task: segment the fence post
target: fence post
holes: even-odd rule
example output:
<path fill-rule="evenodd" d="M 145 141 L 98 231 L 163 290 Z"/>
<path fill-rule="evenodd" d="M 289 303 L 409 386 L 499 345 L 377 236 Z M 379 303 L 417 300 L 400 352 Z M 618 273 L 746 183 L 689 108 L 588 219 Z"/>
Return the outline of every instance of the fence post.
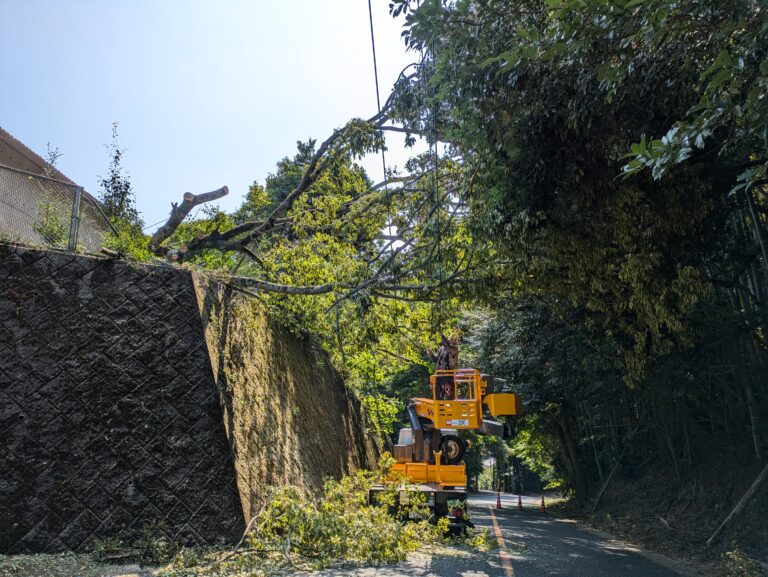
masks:
<path fill-rule="evenodd" d="M 74 196 L 72 208 L 72 213 L 69 239 L 68 250 L 75 252 L 77 244 L 80 220 L 80 212 L 83 189 L 77 185 L 74 189 Z"/>

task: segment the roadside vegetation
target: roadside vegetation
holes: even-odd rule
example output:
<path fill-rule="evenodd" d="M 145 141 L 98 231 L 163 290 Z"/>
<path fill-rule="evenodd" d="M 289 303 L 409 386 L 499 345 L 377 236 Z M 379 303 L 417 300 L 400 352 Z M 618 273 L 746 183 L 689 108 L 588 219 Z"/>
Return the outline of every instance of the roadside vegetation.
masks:
<path fill-rule="evenodd" d="M 281 487 L 271 491 L 260 511 L 252 518 L 242 540 L 234 549 L 204 553 L 183 549 L 173 558 L 168 566 L 158 572 L 159 577 L 181 577 L 250 574 L 254 572 L 287 569 L 306 571 L 341 565 L 377 565 L 401 562 L 412 552 L 450 544 L 486 551 L 496 546 L 485 530 L 470 530 L 467 536 L 451 537 L 448 532 L 447 519 L 433 520 L 422 493 L 396 479 L 385 480 L 392 458 L 385 454 L 378 472 L 359 471 L 338 481 L 328 480 L 319 496 L 311 496 L 294 487 Z M 384 484 L 386 489 L 375 504 L 368 503 L 368 493 L 373 484 Z M 408 491 L 408 505 L 400 505 L 401 491 Z"/>
<path fill-rule="evenodd" d="M 138 535 L 121 535 L 92 543 L 90 554 L 42 555 L 0 557 L 0 576 L 42 574 L 66 577 L 115 574 L 109 568 L 139 564 L 158 577 L 236 577 L 242 575 L 278 575 L 337 566 L 351 567 L 390 564 L 405 560 L 408 554 L 417 551 L 446 551 L 450 548 L 473 552 L 487 552 L 498 546 L 485 529 L 468 529 L 467 535 L 453 536 L 449 533 L 447 519 L 434 519 L 422 493 L 402 479 L 390 475 L 393 458 L 385 453 L 377 471 L 358 471 L 339 480 L 328 479 L 320 492 L 315 495 L 293 486 L 274 487 L 269 491 L 260 509 L 249 522 L 240 542 L 233 547 L 186 547 L 171 540 L 162 525 L 148 526 Z M 369 503 L 369 491 L 375 484 L 384 486 L 375 504 Z M 408 493 L 408 504 L 400 504 L 403 491 Z"/>

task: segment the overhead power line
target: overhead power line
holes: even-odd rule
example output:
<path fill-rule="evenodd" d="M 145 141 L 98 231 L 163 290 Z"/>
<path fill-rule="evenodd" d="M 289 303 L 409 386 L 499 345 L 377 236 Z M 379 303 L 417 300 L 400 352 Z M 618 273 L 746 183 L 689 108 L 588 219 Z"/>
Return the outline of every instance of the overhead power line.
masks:
<path fill-rule="evenodd" d="M 372 50 L 374 74 L 376 98 L 377 104 L 377 112 L 381 114 L 380 94 L 378 72 L 377 59 L 376 52 L 371 0 L 368 0 L 368 6 L 371 42 Z M 382 147 L 381 152 L 383 173 L 384 187 L 386 199 L 387 215 L 387 233 L 391 234 L 390 213 L 390 196 L 387 183 L 387 175 L 385 151 L 383 143 L 384 136 L 383 132 L 380 128 L 379 132 L 382 140 Z"/>

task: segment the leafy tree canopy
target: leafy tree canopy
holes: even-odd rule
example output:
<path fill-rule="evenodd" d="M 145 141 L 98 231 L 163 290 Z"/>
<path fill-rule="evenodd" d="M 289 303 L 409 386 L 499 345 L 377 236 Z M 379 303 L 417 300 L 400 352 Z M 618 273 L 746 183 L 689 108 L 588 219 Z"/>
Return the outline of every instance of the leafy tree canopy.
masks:
<path fill-rule="evenodd" d="M 756 2 L 697 2 L 569 0 L 523 1 L 465 0 L 447 3 L 429 0 L 420 4 L 404 0 L 391 3 L 392 14 L 406 14 L 405 40 L 411 48 L 425 55 L 417 77 L 399 85 L 398 119 L 417 134 L 432 122 L 439 135 L 461 154 L 474 238 L 494 247 L 523 291 L 559 297 L 558 303 L 585 309 L 590 325 L 612 343 L 630 382 L 641 381 L 650 356 L 669 353 L 676 345 L 690 346 L 687 319 L 698 302 L 712 294 L 712 258 L 728 241 L 725 225 L 738 204 L 729 193 L 738 182 L 757 183 L 766 159 L 765 84 L 765 14 Z M 750 114 L 750 121 L 732 122 L 737 114 Z"/>

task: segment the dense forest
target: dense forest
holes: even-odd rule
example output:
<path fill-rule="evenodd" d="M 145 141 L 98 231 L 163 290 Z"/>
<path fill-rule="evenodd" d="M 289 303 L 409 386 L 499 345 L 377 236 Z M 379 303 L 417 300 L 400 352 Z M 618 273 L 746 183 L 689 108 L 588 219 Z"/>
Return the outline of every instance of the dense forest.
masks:
<path fill-rule="evenodd" d="M 444 333 L 462 336 L 462 361 L 497 377 L 500 388 L 523 394 L 526 416 L 515 422 L 516 438 L 507 445 L 476 438 L 467 465 L 478 474 L 480 456 L 491 453 L 538 472 L 545 481 L 572 494 L 576 503 L 595 513 L 608 485 L 635 487 L 635 498 L 648 497 L 658 537 L 706 539 L 760 472 L 768 450 L 768 344 L 765 330 L 768 296 L 768 14 L 764 2 L 745 0 L 522 0 L 392 0 L 389 12 L 404 23 L 403 38 L 414 57 L 377 113 L 368 119 L 355 119 L 322 142 L 305 141 L 260 184 L 255 181 L 239 209 L 231 213 L 207 207 L 149 239 L 140 234 L 133 214 L 113 243 L 113 249 L 142 259 L 157 254 L 219 274 L 239 290 L 252 292 L 294 329 L 314 334 L 364 402 L 374 428 L 384 436 L 398 430 L 405 400 L 425 387 L 431 364 L 425 352 Z M 383 151 L 385 133 L 405 133 L 408 144 L 427 143 L 404 167 L 388 167 L 386 181 L 373 183 L 357 162 L 361 155 Z M 746 546 L 767 547 L 765 526 L 744 539 Z M 174 208 L 178 222 L 196 207 L 194 197 Z"/>

